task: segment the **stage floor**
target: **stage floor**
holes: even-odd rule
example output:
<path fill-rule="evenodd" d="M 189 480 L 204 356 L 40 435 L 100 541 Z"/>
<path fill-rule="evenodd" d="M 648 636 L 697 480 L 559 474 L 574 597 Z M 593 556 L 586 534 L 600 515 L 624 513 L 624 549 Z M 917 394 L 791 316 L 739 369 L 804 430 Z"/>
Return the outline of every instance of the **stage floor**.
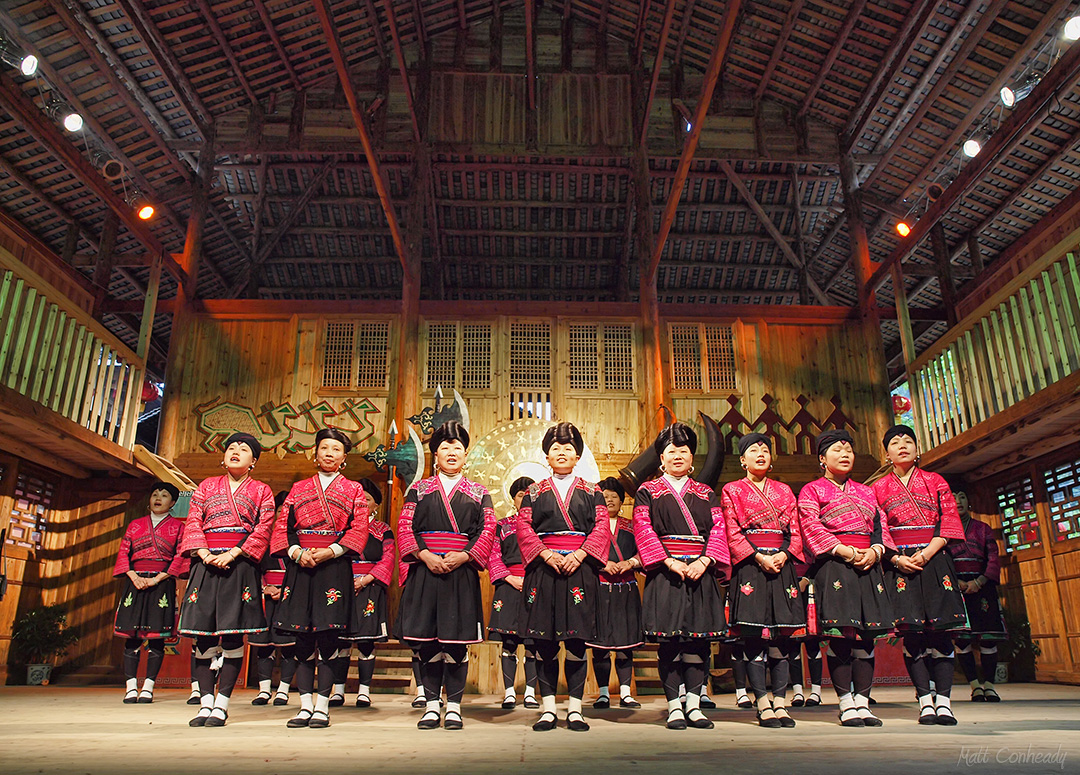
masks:
<path fill-rule="evenodd" d="M 284 773 L 430 773 L 616 772 L 620 775 L 663 772 L 746 773 L 796 772 L 800 775 L 834 775 L 838 772 L 910 773 L 925 765 L 936 772 L 1023 773 L 1077 772 L 1080 765 L 1080 687 L 1030 684 L 1000 686 L 1001 704 L 970 704 L 967 687 L 958 687 L 954 709 L 961 723 L 955 727 L 920 727 L 910 688 L 875 688 L 876 711 L 886 724 L 881 729 L 847 729 L 837 725 L 835 699 L 827 690 L 825 707 L 793 710 L 798 726 L 792 730 L 758 728 L 753 712 L 733 709 L 733 695 L 719 695 L 720 709 L 708 713 L 717 724 L 714 730 L 669 731 L 662 726 L 665 705 L 660 697 L 645 697 L 638 711 L 586 711 L 592 731 L 574 734 L 563 728 L 542 734 L 530 730 L 536 711 L 501 711 L 496 697 L 466 696 L 464 731 L 419 731 L 414 726 L 420 714 L 404 695 L 375 695 L 374 709 L 334 708 L 330 729 L 286 729 L 285 723 L 299 704 L 294 694 L 288 707 L 251 707 L 252 690 L 237 691 L 227 727 L 200 729 L 186 726 L 195 709 L 185 704 L 187 691 L 161 690 L 151 706 L 122 705 L 120 689 L 48 687 L 0 687 L 0 771 L 6 775 L 22 773 L 68 773 L 84 775 L 203 773 L 238 775 Z"/>

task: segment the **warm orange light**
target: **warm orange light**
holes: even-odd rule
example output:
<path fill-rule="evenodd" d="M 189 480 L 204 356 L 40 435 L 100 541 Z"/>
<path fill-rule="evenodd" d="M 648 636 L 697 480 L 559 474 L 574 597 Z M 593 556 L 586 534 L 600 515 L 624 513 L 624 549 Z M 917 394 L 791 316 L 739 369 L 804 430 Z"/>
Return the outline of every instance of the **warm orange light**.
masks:
<path fill-rule="evenodd" d="M 902 237 L 907 237 L 911 233 L 911 229 L 910 225 L 903 221 L 901 221 L 896 224 L 896 230 L 898 234 Z"/>
<path fill-rule="evenodd" d="M 149 220 L 155 215 L 155 208 L 150 204 L 142 204 L 137 211 L 137 216 L 142 220 Z"/>

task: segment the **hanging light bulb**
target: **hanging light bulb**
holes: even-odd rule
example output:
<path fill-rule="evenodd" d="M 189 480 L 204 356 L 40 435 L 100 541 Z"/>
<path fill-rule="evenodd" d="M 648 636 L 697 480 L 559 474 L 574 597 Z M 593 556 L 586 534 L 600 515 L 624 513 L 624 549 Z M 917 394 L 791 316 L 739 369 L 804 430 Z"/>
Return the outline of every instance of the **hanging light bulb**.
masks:
<path fill-rule="evenodd" d="M 1066 21 L 1063 32 L 1063 36 L 1066 40 L 1073 41 L 1080 40 L 1080 16 L 1073 16 Z"/>
<path fill-rule="evenodd" d="M 969 158 L 973 158 L 978 155 L 982 148 L 981 142 L 973 137 L 965 141 L 962 146 L 962 152 Z"/>
<path fill-rule="evenodd" d="M 38 66 L 38 60 L 36 56 L 32 55 L 26 55 L 20 62 L 20 71 L 23 75 L 28 77 L 32 76 L 36 73 Z"/>
<path fill-rule="evenodd" d="M 910 235 L 911 231 L 911 226 L 904 220 L 897 222 L 895 228 L 898 234 L 902 237 L 906 237 Z"/>
<path fill-rule="evenodd" d="M 145 221 L 151 219 L 155 213 L 155 209 L 153 205 L 148 202 L 139 205 L 136 212 L 138 218 Z"/>
<path fill-rule="evenodd" d="M 64 116 L 62 122 L 65 129 L 70 132 L 77 132 L 82 129 L 84 122 L 82 116 L 78 113 L 74 111 L 69 111 Z"/>

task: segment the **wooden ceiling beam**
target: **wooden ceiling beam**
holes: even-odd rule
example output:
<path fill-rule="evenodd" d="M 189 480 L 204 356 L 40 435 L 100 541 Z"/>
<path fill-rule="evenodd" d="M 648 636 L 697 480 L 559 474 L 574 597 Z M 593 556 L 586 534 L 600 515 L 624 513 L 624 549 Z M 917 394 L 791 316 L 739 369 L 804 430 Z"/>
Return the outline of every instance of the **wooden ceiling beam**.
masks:
<path fill-rule="evenodd" d="M 366 13 L 371 25 L 376 44 L 377 53 L 380 59 L 386 59 L 388 55 L 386 43 L 378 13 L 373 0 L 364 0 Z"/>
<path fill-rule="evenodd" d="M 693 21 L 693 16 L 697 0 L 688 0 L 684 9 L 682 23 L 676 46 L 674 58 L 676 65 L 681 65 L 683 56 L 684 48 L 688 33 Z"/>
<path fill-rule="evenodd" d="M 1017 105 L 1013 112 L 984 145 L 979 155 L 969 162 L 953 182 L 937 200 L 930 204 L 926 212 L 913 226 L 911 234 L 875 269 L 869 280 L 870 290 L 878 288 L 886 278 L 892 265 L 901 262 L 916 249 L 932 228 L 966 192 L 990 170 L 1008 156 L 1012 149 L 1048 116 L 1065 91 L 1072 88 L 1080 77 L 1080 45 L 1074 45 L 1068 49 L 1056 64 L 1036 87 L 1029 97 Z"/>
<path fill-rule="evenodd" d="M 349 68 L 342 49 L 328 0 L 312 0 L 327 40 L 332 57 L 367 159 L 372 177 L 386 217 L 395 249 L 401 261 L 406 286 L 418 285 L 419 281 L 414 264 L 411 260 L 397 219 L 385 174 L 380 168 L 378 157 L 370 138 L 363 112 L 351 82 Z M 417 25 L 421 24 L 418 16 Z"/>
<path fill-rule="evenodd" d="M 805 264 L 791 247 L 786 238 L 779 230 L 752 193 L 739 178 L 730 164 L 722 160 L 719 164 L 732 184 L 753 211 L 766 230 L 773 238 L 777 246 L 790 263 L 798 269 L 805 271 Z M 807 274 L 807 282 L 811 291 L 822 305 L 831 306 L 832 302 L 824 291 L 812 277 Z"/>
<path fill-rule="evenodd" d="M 399 74 L 403 83 L 403 87 L 409 112 L 413 134 L 414 142 L 421 142 L 422 133 L 418 118 L 411 84 L 405 59 L 403 47 L 394 11 L 394 4 L 392 0 L 384 0 L 384 5 L 387 17 L 393 46 L 398 62 Z"/>
<path fill-rule="evenodd" d="M 98 238 L 87 224 L 70 212 L 62 205 L 55 201 L 26 176 L 12 163 L 0 155 L 0 169 L 51 211 L 60 218 L 75 226 L 77 230 L 96 252 L 98 248 Z"/>
<path fill-rule="evenodd" d="M 776 68 L 779 63 L 798 17 L 804 5 L 804 0 L 794 0 L 782 26 L 771 55 L 755 91 L 754 100 L 760 100 L 766 92 L 769 83 Z"/>
<path fill-rule="evenodd" d="M 284 66 L 294 89 L 301 92 L 304 88 L 299 78 L 279 35 L 274 26 L 272 18 L 263 0 L 252 0 L 258 14 L 278 56 L 278 63 Z M 377 42 L 381 48 L 381 30 L 376 22 L 374 29 Z M 369 8 L 372 0 L 368 0 Z"/>
<path fill-rule="evenodd" d="M 259 100 L 246 76 L 240 63 L 218 20 L 214 11 L 207 0 L 194 0 L 202 14 L 202 21 L 206 23 L 210 29 L 212 35 L 228 61 L 238 82 L 252 105 L 260 105 Z"/>
<path fill-rule="evenodd" d="M 803 117 L 807 115 L 819 90 L 830 73 L 839 55 L 844 48 L 852 32 L 867 4 L 867 0 L 856 0 L 848 12 L 844 22 L 836 38 L 807 93 L 796 115 Z"/>
<path fill-rule="evenodd" d="M 706 70 L 702 90 L 695 108 L 694 119 L 675 173 L 668 200 L 653 247 L 653 253 L 643 265 L 643 277 L 652 278 L 653 285 L 667 238 L 675 219 L 680 199 L 689 173 L 689 169 L 699 142 L 713 94 L 727 53 L 731 42 L 736 22 L 742 7 L 742 0 L 729 0 Z"/>
<path fill-rule="evenodd" d="M 676 2 L 676 0 L 668 0 L 664 15 L 649 85 L 644 104 L 643 114 L 640 119 L 642 123 L 638 142 L 640 146 L 644 147 L 647 139 L 651 107 L 654 98 L 663 64 L 666 47 L 672 24 Z"/>
<path fill-rule="evenodd" d="M 536 12 L 535 0 L 525 0 L 525 22 L 526 72 L 528 107 L 530 113 L 534 113 L 536 109 L 536 69 L 535 16 Z"/>

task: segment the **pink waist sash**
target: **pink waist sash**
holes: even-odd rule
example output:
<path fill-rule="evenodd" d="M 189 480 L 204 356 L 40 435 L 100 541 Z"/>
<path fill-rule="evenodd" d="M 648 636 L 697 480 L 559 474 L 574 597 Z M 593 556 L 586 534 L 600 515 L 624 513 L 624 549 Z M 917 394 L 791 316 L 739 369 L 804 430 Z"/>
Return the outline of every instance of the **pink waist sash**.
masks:
<path fill-rule="evenodd" d="M 139 572 L 161 572 L 166 571 L 170 564 L 168 561 L 155 559 L 141 559 L 132 561 L 132 570 Z"/>
<path fill-rule="evenodd" d="M 305 549 L 328 548 L 340 538 L 342 534 L 336 531 L 312 530 L 299 530 L 297 536 L 301 547 Z"/>
<path fill-rule="evenodd" d="M 898 526 L 896 527 L 890 527 L 890 531 L 893 536 L 895 542 L 898 547 L 905 547 L 924 546 L 928 545 L 933 538 L 935 530 L 933 527 L 921 526 Z"/>
<path fill-rule="evenodd" d="M 584 533 L 572 532 L 561 532 L 559 533 L 543 533 L 538 536 L 545 547 L 559 554 L 566 555 L 571 553 L 582 547 L 586 537 Z"/>
<path fill-rule="evenodd" d="M 698 536 L 668 535 L 660 537 L 661 544 L 670 556 L 677 559 L 698 558 L 704 554 L 705 546 L 705 537 Z"/>
<path fill-rule="evenodd" d="M 206 539 L 208 549 L 222 551 L 237 547 L 248 535 L 247 530 L 241 527 L 234 527 L 232 528 L 223 528 L 207 530 L 204 534 Z"/>
<path fill-rule="evenodd" d="M 520 577 L 524 577 L 525 573 L 525 569 L 523 565 L 519 564 L 513 564 L 506 567 L 510 575 Z"/>
<path fill-rule="evenodd" d="M 354 560 L 352 563 L 352 572 L 354 577 L 371 574 L 376 564 L 377 563 L 364 561 Z"/>
<path fill-rule="evenodd" d="M 841 543 L 848 545 L 861 550 L 869 549 L 871 545 L 871 537 L 869 534 L 855 533 L 837 533 L 836 536 L 840 539 Z"/>
<path fill-rule="evenodd" d="M 468 543 L 468 537 L 464 534 L 449 532 L 434 531 L 420 533 L 428 550 L 436 554 L 443 555 L 453 551 L 464 551 Z"/>
<path fill-rule="evenodd" d="M 764 529 L 759 530 L 745 530 L 744 534 L 747 539 L 756 549 L 779 550 L 783 543 L 783 534 L 781 530 Z"/>

